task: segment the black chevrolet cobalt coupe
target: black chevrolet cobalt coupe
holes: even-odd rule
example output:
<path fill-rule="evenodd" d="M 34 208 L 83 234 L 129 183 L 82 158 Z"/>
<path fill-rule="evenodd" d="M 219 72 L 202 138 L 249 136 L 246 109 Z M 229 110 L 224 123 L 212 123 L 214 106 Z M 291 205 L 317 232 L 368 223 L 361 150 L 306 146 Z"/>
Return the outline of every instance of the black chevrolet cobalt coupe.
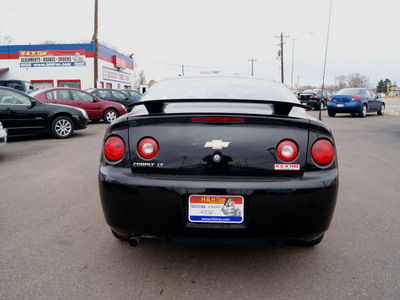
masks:
<path fill-rule="evenodd" d="M 161 81 L 152 86 L 135 106 L 131 113 L 115 120 L 106 131 L 103 144 L 99 174 L 99 189 L 105 218 L 114 236 L 135 246 L 142 237 L 150 237 L 169 242 L 224 243 L 278 243 L 292 239 L 304 245 L 313 246 L 320 242 L 329 226 L 334 212 L 338 189 L 338 166 L 334 140 L 331 130 L 324 124 L 306 113 L 306 109 L 286 87 L 271 80 L 234 77 L 180 77 Z"/>

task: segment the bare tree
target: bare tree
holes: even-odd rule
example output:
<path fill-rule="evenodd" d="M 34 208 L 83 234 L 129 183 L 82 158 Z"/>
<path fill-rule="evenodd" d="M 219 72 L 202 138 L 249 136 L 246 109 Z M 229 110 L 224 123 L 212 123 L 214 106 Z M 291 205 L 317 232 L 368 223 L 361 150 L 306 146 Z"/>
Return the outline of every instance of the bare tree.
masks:
<path fill-rule="evenodd" d="M 335 79 L 335 87 L 336 85 L 335 90 L 337 91 L 342 89 L 346 87 L 347 85 L 348 80 L 346 76 L 342 75 L 340 76 L 336 76 Z"/>
<path fill-rule="evenodd" d="M 41 43 L 43 44 L 57 44 L 57 42 L 53 40 L 46 40 Z"/>
<path fill-rule="evenodd" d="M 135 89 L 139 89 L 139 88 L 141 85 L 145 85 L 146 83 L 145 72 L 142 70 L 140 70 L 138 76 L 138 77 L 135 82 Z"/>
<path fill-rule="evenodd" d="M 13 40 L 14 39 L 10 36 L 6 34 L 0 34 L 0 45 L 9 45 Z"/>
<path fill-rule="evenodd" d="M 371 85 L 367 77 L 358 73 L 354 73 L 348 76 L 348 87 L 352 87 L 367 88 Z"/>

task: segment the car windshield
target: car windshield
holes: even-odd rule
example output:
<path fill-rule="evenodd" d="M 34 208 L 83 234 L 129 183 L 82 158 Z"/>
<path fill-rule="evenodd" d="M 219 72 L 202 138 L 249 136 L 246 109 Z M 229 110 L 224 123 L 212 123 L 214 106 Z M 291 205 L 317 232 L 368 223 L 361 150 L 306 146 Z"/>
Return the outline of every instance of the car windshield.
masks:
<path fill-rule="evenodd" d="M 358 88 L 347 88 L 343 89 L 337 92 L 335 95 L 356 95 L 362 93 L 363 90 Z"/>
<path fill-rule="evenodd" d="M 158 82 L 148 89 L 146 93 L 142 97 L 141 101 L 176 99 L 227 99 L 271 100 L 298 103 L 297 99 L 289 89 L 278 83 L 271 80 L 228 77 L 182 77 L 175 79 L 171 79 Z"/>

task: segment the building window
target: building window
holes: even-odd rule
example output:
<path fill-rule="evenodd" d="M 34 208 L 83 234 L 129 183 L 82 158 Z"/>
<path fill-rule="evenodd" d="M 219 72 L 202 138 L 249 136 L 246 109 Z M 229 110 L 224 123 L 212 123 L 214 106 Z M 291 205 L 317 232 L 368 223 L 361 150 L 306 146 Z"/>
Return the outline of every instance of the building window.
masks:
<path fill-rule="evenodd" d="M 67 87 L 80 89 L 81 83 L 80 85 L 80 80 L 58 80 L 57 82 L 57 86 L 60 87 Z"/>
<path fill-rule="evenodd" d="M 110 83 L 106 83 L 106 88 L 110 88 L 111 89 L 112 88 L 112 84 Z"/>
<path fill-rule="evenodd" d="M 43 89 L 50 88 L 54 87 L 53 80 L 31 80 L 33 86 L 35 90 L 38 89 Z"/>

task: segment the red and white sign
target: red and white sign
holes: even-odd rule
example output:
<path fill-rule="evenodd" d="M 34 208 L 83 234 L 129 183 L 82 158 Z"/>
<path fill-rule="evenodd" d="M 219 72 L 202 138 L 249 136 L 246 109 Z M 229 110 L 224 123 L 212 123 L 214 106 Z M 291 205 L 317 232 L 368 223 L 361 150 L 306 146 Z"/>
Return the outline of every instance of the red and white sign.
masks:
<path fill-rule="evenodd" d="M 279 170 L 292 171 L 296 171 L 300 170 L 300 164 L 274 164 L 274 170 Z"/>
<path fill-rule="evenodd" d="M 116 55 L 114 55 L 114 64 L 115 68 L 122 69 L 122 70 L 126 68 L 126 62 L 124 58 L 123 60 L 123 58 Z"/>
<path fill-rule="evenodd" d="M 26 51 L 19 51 L 20 67 L 56 67 L 79 66 L 85 66 L 85 49 L 76 49 L 74 50 L 48 50 Z"/>

